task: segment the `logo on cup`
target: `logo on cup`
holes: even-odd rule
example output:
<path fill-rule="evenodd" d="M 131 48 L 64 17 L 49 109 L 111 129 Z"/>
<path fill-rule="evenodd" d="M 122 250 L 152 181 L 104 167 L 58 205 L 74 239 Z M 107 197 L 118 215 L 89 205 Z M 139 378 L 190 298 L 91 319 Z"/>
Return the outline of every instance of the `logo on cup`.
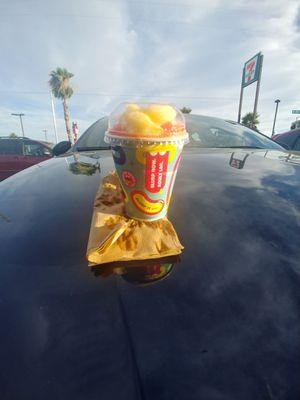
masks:
<path fill-rule="evenodd" d="M 138 210 L 147 215 L 155 215 L 160 213 L 163 209 L 165 204 L 163 200 L 154 200 L 148 197 L 146 193 L 145 193 L 141 191 L 135 190 L 131 192 L 131 198 L 133 203 Z"/>
<path fill-rule="evenodd" d="M 146 153 L 145 182 L 145 186 L 147 190 L 151 193 L 156 193 L 160 192 L 160 190 L 164 188 L 166 181 L 166 176 L 168 165 L 169 152 L 164 152 L 150 152 Z"/>
<path fill-rule="evenodd" d="M 124 182 L 127 187 L 131 188 L 135 187 L 136 183 L 136 179 L 134 175 L 129 171 L 123 171 L 122 174 L 122 178 Z"/>
<path fill-rule="evenodd" d="M 120 165 L 123 165 L 126 161 L 126 156 L 124 151 L 122 147 L 120 146 L 116 146 L 112 147 L 112 153 L 115 164 L 116 163 Z"/>

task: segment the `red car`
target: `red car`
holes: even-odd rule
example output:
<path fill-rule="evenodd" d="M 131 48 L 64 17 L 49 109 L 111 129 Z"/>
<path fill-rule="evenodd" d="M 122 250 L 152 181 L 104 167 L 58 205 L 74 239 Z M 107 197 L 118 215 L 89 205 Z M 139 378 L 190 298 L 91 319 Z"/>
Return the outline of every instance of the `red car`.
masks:
<path fill-rule="evenodd" d="M 53 157 L 51 148 L 37 141 L 26 138 L 18 138 L 0 137 L 0 181 L 24 169 Z"/>
<path fill-rule="evenodd" d="M 277 134 L 272 137 L 272 140 L 276 141 L 279 144 L 285 147 L 286 149 L 294 151 L 300 151 L 300 128 L 297 128 L 281 134 Z"/>

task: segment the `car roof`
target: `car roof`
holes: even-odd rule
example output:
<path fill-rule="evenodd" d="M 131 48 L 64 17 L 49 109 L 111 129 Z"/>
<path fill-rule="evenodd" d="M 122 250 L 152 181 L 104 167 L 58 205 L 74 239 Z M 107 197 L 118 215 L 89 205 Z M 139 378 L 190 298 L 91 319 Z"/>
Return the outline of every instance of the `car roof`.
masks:
<path fill-rule="evenodd" d="M 298 129 L 294 129 L 281 133 L 279 133 L 273 136 L 279 137 L 287 135 L 295 135 L 300 133 L 300 128 L 296 128 Z"/>

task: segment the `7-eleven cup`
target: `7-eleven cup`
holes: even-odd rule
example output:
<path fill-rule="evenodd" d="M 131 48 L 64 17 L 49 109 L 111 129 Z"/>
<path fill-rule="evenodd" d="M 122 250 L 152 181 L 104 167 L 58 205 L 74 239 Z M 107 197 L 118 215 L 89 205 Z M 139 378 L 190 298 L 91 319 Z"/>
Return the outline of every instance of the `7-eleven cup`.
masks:
<path fill-rule="evenodd" d="M 131 137 L 127 134 L 121 135 L 116 135 L 112 132 L 108 131 L 106 134 L 106 141 L 111 145 L 115 167 L 125 195 L 125 204 L 126 214 L 132 218 L 142 220 L 156 220 L 165 216 L 169 206 L 177 171 L 181 158 L 183 146 L 186 141 L 186 136 L 178 137 L 170 136 L 166 138 L 143 138 Z"/>
<path fill-rule="evenodd" d="M 113 146 L 112 149 L 116 170 L 125 194 L 125 207 L 127 215 L 132 218 L 146 220 L 154 220 L 159 219 L 165 216 L 167 212 L 177 171 L 181 158 L 183 144 L 150 144 L 137 147 L 127 142 L 126 146 Z"/>

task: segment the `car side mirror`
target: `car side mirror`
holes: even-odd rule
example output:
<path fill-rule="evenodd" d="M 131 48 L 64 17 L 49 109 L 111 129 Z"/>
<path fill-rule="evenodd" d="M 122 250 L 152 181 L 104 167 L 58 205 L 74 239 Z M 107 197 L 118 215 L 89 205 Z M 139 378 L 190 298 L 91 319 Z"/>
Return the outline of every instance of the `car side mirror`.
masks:
<path fill-rule="evenodd" d="M 54 146 L 52 150 L 53 155 L 56 156 L 66 153 L 71 147 L 71 143 L 68 141 L 61 141 Z"/>

